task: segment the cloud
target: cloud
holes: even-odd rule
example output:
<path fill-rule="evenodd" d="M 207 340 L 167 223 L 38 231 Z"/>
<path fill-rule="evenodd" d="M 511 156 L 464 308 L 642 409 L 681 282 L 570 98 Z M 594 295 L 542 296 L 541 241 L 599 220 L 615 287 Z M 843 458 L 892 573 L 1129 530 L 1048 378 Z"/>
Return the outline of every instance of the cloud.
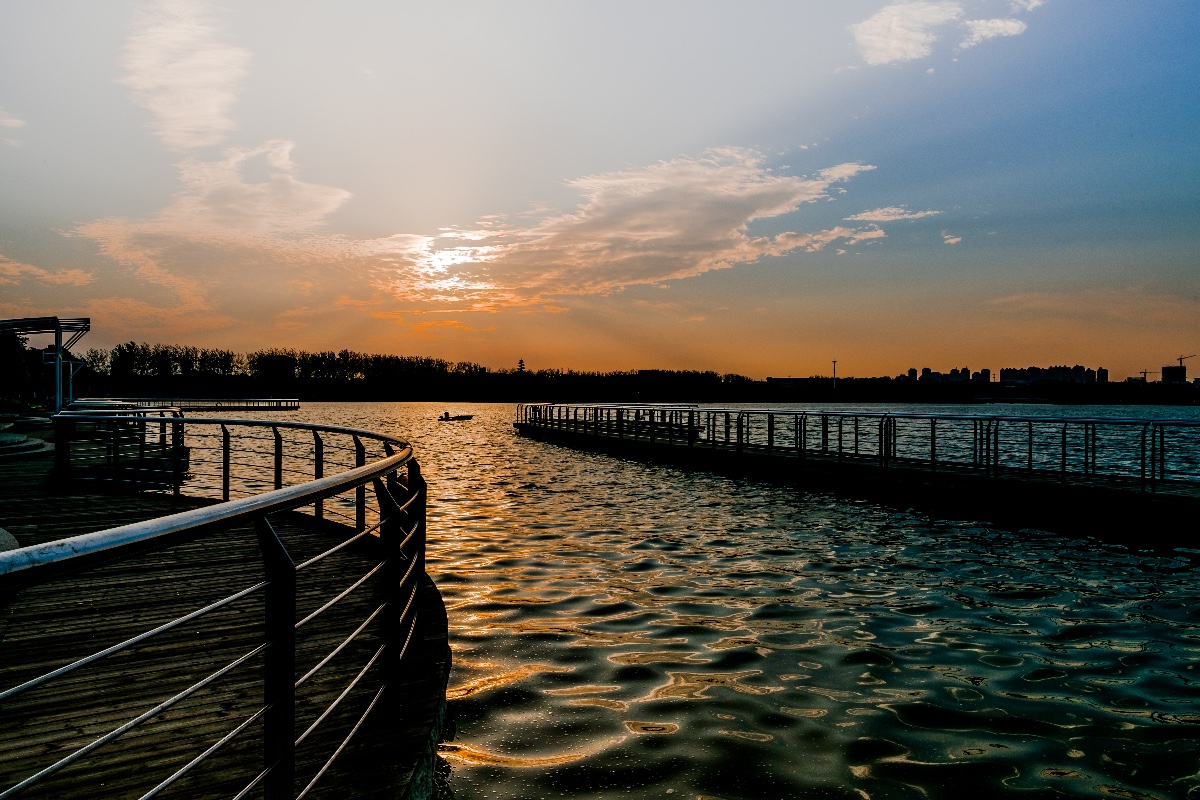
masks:
<path fill-rule="evenodd" d="M 26 126 L 25 121 L 14 116 L 0 107 L 0 128 L 17 128 Z M 13 147 L 20 147 L 24 141 L 20 139 L 9 137 L 0 137 L 0 142 Z"/>
<path fill-rule="evenodd" d="M 179 162 L 179 189 L 166 207 L 147 219 L 106 218 L 80 225 L 71 234 L 96 241 L 102 254 L 129 268 L 137 279 L 175 296 L 169 305 L 176 317 L 214 327 L 233 314 L 247 321 L 275 318 L 281 325 L 296 326 L 300 317 L 364 310 L 386 315 L 400 302 L 412 313 L 486 311 L 514 308 L 543 312 L 562 311 L 562 296 L 614 293 L 634 285 L 656 285 L 794 252 L 816 252 L 833 243 L 862 244 L 887 236 L 874 224 L 811 231 L 789 230 L 768 235 L 752 232 L 756 222 L 790 215 L 806 204 L 828 199 L 840 185 L 875 167 L 856 163 L 836 164 L 807 177 L 777 174 L 755 150 L 727 148 L 641 167 L 582 177 L 567 184 L 582 196 L 576 208 L 564 212 L 542 209 L 537 216 L 487 216 L 468 228 L 446 228 L 432 235 L 402 233 L 374 238 L 356 238 L 323 230 L 327 219 L 351 197 L 343 189 L 300 181 L 290 142 L 278 140 L 253 148 L 230 148 L 218 159 L 185 158 Z M 403 326 L 414 335 L 472 332 L 484 329 L 415 323 Z M 265 179 L 247 178 L 250 165 L 266 165 Z"/>
<path fill-rule="evenodd" d="M 551 215 L 527 226 L 506 226 L 493 220 L 484 228 L 444 231 L 442 240 L 455 240 L 453 246 L 435 250 L 432 242 L 407 266 L 398 268 L 387 284 L 398 297 L 462 301 L 474 307 L 539 303 L 554 295 L 609 293 L 628 286 L 659 284 L 799 250 L 813 252 L 836 240 L 861 241 L 886 235 L 880 230 L 841 227 L 809 233 L 786 232 L 771 236 L 753 236 L 748 230 L 753 221 L 783 216 L 808 203 L 828 197 L 831 187 L 873 167 L 854 163 L 834 165 L 808 178 L 779 175 L 767 169 L 760 154 L 747 149 L 729 148 L 710 151 L 700 158 L 679 158 L 640 168 L 583 177 L 569 183 L 584 199 L 572 212 Z"/>
<path fill-rule="evenodd" d="M 21 283 L 26 279 L 30 279 L 49 284 L 64 286 L 83 286 L 91 283 L 96 279 L 93 274 L 80 269 L 58 270 L 49 270 L 12 260 L 0 253 L 0 285 L 13 285 Z"/>
<path fill-rule="evenodd" d="M 959 45 L 959 50 L 965 50 L 989 39 L 1000 37 L 1020 35 L 1026 31 L 1027 27 L 1026 23 L 1017 19 L 986 19 L 984 20 L 971 20 L 965 21 L 968 31 L 968 35 Z"/>
<path fill-rule="evenodd" d="M 1195 320 L 1200 317 L 1200 299 L 1180 294 L 1161 294 L 1139 286 L 1121 287 L 1092 287 L 1073 292 L 1025 292 L 985 300 L 987 305 L 1008 315 L 1026 318 L 1044 318 L 1073 321 L 1101 327 L 1116 324 L 1135 329 L 1142 333 L 1164 326 L 1172 326 L 1191 333 L 1194 329 Z"/>
<path fill-rule="evenodd" d="M 130 89 L 134 101 L 151 112 L 154 132 L 171 151 L 185 151 L 217 144 L 236 127 L 230 115 L 250 58 L 248 51 L 219 42 L 202 4 L 191 0 L 167 0 L 141 11 L 127 41 L 121 64 L 125 72 L 120 82 Z"/>
<path fill-rule="evenodd" d="M 15 128 L 22 127 L 26 125 L 25 121 L 14 116 L 7 112 L 0 106 L 0 127 L 11 128 Z"/>
<path fill-rule="evenodd" d="M 962 241 L 962 237 L 959 236 L 955 236 L 943 231 L 942 234 L 944 244 L 949 245 L 956 245 Z"/>
<path fill-rule="evenodd" d="M 963 11 L 959 2 L 908 2 L 887 6 L 865 21 L 850 26 L 864 60 L 871 65 L 876 65 L 913 60 L 929 56 L 936 37 L 932 29 L 961 18 Z"/>
<path fill-rule="evenodd" d="M 1029 11 L 1033 10 L 1044 4 L 1044 0 L 1012 0 L 1011 5 L 1014 12 Z"/>
<path fill-rule="evenodd" d="M 887 222 L 918 219 L 942 213 L 937 210 L 916 211 L 918 212 L 908 211 L 904 206 L 894 206 L 875 209 L 844 218 L 848 221 Z"/>

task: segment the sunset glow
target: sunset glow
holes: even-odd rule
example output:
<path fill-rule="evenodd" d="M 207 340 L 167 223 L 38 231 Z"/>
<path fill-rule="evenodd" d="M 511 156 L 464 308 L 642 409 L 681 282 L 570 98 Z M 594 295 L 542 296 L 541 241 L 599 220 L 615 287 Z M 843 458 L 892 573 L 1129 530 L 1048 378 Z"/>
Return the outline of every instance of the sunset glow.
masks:
<path fill-rule="evenodd" d="M 0 317 L 91 316 L 90 347 L 132 340 L 251 350 L 276 346 L 437 356 L 499 368 L 708 369 L 760 377 L 825 373 L 835 357 L 845 375 L 897 374 L 911 367 L 1002 367 L 1078 363 L 1108 367 L 1116 381 L 1200 346 L 1200 193 L 1197 82 L 1200 9 L 1191 4 L 1098 4 L 1077 0 L 767 3 L 748 8 L 725 2 L 447 4 L 217 4 L 195 0 L 69 5 L 18 0 L 0 8 Z"/>

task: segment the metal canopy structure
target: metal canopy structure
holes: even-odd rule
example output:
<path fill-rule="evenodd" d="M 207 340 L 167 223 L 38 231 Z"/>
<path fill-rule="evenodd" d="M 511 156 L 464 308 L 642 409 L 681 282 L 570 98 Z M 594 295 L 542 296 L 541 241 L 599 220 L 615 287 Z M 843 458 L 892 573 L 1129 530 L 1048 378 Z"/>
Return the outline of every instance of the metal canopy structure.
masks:
<path fill-rule="evenodd" d="M 0 320 L 0 332 L 12 332 L 18 334 L 51 334 L 55 335 L 54 352 L 55 376 L 55 395 L 54 408 L 55 414 L 63 409 L 63 354 L 90 330 L 90 318 L 74 318 L 62 319 L 51 315 L 51 317 L 41 317 Z M 64 343 L 63 338 L 64 331 L 71 336 Z"/>

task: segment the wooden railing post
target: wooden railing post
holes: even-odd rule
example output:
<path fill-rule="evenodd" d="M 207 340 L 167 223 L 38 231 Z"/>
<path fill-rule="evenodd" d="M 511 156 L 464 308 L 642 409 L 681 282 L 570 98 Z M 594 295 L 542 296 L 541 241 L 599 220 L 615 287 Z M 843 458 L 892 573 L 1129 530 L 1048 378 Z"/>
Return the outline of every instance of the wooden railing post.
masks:
<path fill-rule="evenodd" d="M 221 427 L 222 435 L 222 500 L 227 502 L 230 498 L 230 483 L 231 449 L 230 434 L 226 426 L 222 423 Z"/>
<path fill-rule="evenodd" d="M 767 451 L 768 455 L 773 455 L 775 435 L 775 421 L 774 414 L 768 411 L 767 418 Z"/>
<path fill-rule="evenodd" d="M 366 485 L 361 483 L 355 490 L 356 522 L 356 531 L 366 530 Z M 355 467 L 364 467 L 366 462 L 365 447 L 358 436 L 352 436 L 355 448 Z"/>
<path fill-rule="evenodd" d="M 282 488 L 283 484 L 283 442 L 282 437 L 277 426 L 273 426 L 274 444 L 274 488 L 278 490 Z"/>
<path fill-rule="evenodd" d="M 324 477 L 324 460 L 323 441 L 317 430 L 313 429 L 314 445 L 314 479 L 318 480 Z M 324 499 L 317 499 L 314 504 L 314 516 L 318 519 L 323 519 L 324 515 Z"/>
<path fill-rule="evenodd" d="M 265 652 L 264 685 L 265 702 L 267 709 L 264 730 L 264 766 L 270 771 L 265 780 L 265 800 L 291 800 L 295 797 L 296 679 L 295 672 L 296 572 L 294 563 L 268 521 L 264 516 L 255 522 L 266 573 L 266 639 L 268 646 Z"/>
<path fill-rule="evenodd" d="M 738 413 L 737 418 L 737 432 L 736 450 L 739 454 L 743 451 L 744 435 L 744 416 L 742 413 Z"/>

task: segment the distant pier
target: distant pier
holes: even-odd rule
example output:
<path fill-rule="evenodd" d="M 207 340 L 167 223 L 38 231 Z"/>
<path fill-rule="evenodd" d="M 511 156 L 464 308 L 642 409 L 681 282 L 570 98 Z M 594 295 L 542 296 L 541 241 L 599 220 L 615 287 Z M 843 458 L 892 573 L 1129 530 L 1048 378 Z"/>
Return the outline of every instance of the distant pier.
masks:
<path fill-rule="evenodd" d="M 171 397 L 167 398 L 82 398 L 75 403 L 76 407 L 102 403 L 106 404 L 123 403 L 135 408 L 152 408 L 169 407 L 187 411 L 289 411 L 300 410 L 300 400 L 295 398 L 186 398 Z"/>
<path fill-rule="evenodd" d="M 514 425 L 522 435 L 572 447 L 626 457 L 868 496 L 946 516 L 990 520 L 1009 525 L 1103 535 L 1154 545 L 1200 547 L 1182 534 L 1200 521 L 1200 420 L 897 413 L 838 410 L 727 409 L 690 406 L 606 404 L 521 404 Z"/>

